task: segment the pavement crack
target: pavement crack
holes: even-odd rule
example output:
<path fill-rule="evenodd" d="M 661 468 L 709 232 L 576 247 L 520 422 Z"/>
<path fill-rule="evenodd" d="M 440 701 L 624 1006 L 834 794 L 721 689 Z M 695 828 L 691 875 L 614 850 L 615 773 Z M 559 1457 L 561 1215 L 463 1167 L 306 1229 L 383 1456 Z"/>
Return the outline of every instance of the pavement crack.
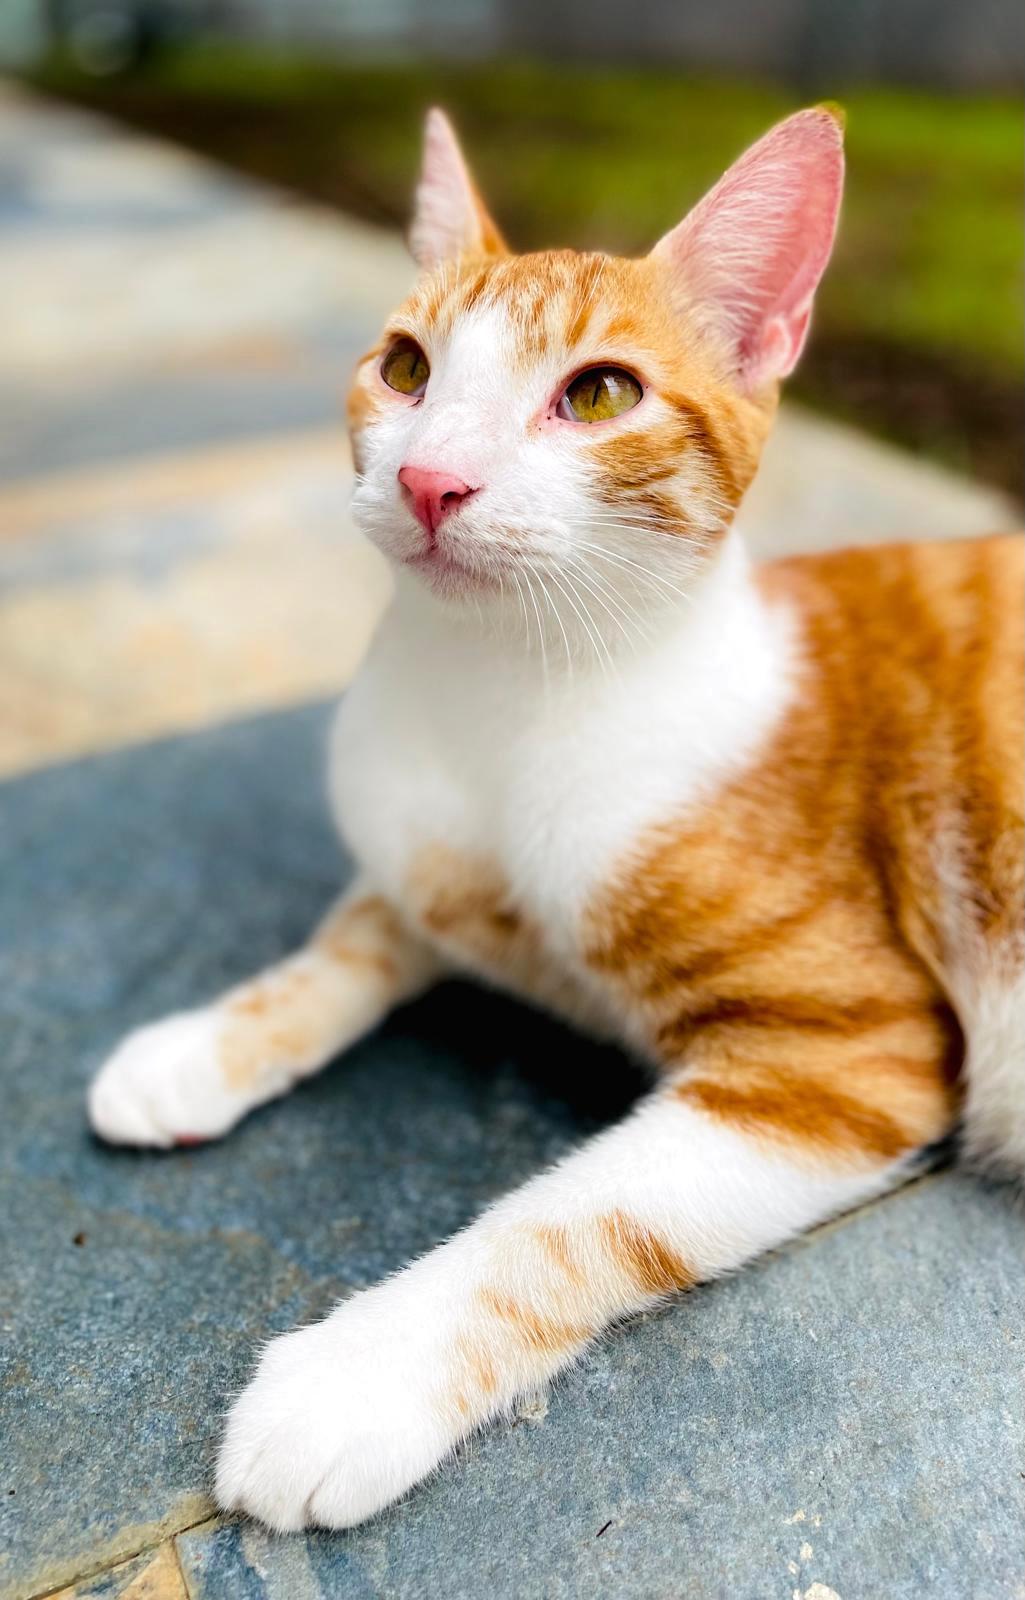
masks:
<path fill-rule="evenodd" d="M 220 1514 L 214 1511 L 185 1522 L 174 1528 L 163 1527 L 159 1535 L 118 1553 L 115 1559 L 107 1559 L 95 1564 L 86 1564 L 73 1574 L 65 1574 L 61 1581 L 25 1596 L 23 1600 L 49 1600 L 82 1583 L 105 1575 L 141 1556 L 155 1552 L 167 1544 L 171 1545 L 176 1566 L 181 1573 L 185 1594 L 193 1600 L 192 1592 L 185 1576 L 175 1542 L 179 1536 L 207 1526 L 212 1530 L 220 1521 Z"/>

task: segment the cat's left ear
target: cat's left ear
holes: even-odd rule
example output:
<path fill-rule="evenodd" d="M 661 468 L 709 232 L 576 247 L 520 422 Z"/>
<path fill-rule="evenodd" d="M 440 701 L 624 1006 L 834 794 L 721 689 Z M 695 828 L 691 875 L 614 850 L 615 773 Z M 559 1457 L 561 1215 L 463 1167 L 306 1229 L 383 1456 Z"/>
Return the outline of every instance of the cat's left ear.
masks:
<path fill-rule="evenodd" d="M 427 114 L 421 175 L 416 194 L 414 217 L 410 232 L 410 244 L 415 260 L 425 271 L 461 255 L 482 256 L 507 254 L 505 242 L 483 203 L 470 174 L 451 123 L 441 109 L 433 108 Z"/>
<path fill-rule="evenodd" d="M 685 219 L 658 243 L 651 255 L 667 266 L 682 304 L 698 305 L 728 344 L 741 386 L 750 393 L 786 376 L 795 366 L 806 338 L 814 294 L 831 252 L 841 201 L 844 171 L 842 114 L 834 107 L 822 106 L 797 113 L 775 126 L 742 156 Z"/>

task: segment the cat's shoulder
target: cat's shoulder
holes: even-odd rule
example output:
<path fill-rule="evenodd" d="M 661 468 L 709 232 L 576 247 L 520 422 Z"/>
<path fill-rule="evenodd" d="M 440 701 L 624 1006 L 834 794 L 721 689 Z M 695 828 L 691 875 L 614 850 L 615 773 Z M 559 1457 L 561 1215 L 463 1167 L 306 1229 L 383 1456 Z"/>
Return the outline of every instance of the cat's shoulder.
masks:
<path fill-rule="evenodd" d="M 1019 532 L 971 538 L 898 542 L 790 556 L 766 562 L 755 568 L 755 580 L 765 599 L 790 602 L 807 611 L 845 613 L 853 620 L 872 621 L 876 627 L 890 622 L 905 628 L 956 601 L 1022 610 L 1022 582 L 1025 577 L 1025 538 Z"/>

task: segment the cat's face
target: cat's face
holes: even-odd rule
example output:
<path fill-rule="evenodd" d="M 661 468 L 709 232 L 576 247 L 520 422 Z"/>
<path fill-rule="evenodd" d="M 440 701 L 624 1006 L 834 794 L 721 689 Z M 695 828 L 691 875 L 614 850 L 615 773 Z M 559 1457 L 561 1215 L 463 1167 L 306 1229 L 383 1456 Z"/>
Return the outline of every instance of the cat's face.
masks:
<path fill-rule="evenodd" d="M 434 591 L 456 599 L 489 594 L 524 608 L 538 601 L 573 618 L 585 594 L 584 614 L 622 602 L 624 591 L 675 592 L 715 548 L 754 472 L 775 403 L 778 380 L 798 358 L 816 285 L 830 248 L 841 184 L 840 130 L 829 111 L 804 112 L 772 131 L 648 257 L 635 261 L 566 251 L 512 257 L 480 204 L 449 127 L 438 112 L 431 115 L 412 244 L 425 274 L 357 371 L 349 415 L 359 473 L 353 509 L 362 528 L 391 559 L 410 568 Z"/>

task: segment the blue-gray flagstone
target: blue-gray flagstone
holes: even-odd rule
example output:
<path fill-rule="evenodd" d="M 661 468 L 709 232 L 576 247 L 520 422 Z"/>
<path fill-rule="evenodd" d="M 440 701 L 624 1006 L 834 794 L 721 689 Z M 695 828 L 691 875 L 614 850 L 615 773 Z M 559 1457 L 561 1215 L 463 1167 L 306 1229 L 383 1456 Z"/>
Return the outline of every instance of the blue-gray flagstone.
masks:
<path fill-rule="evenodd" d="M 1014 1600 L 1025 1577 L 1021 1214 L 1011 1193 L 946 1169 L 609 1338 L 540 1405 L 478 1438 L 408 1501 L 349 1534 L 276 1537 L 235 1519 L 212 1522 L 207 1496 L 221 1413 L 261 1338 L 322 1311 L 463 1224 L 484 1204 L 627 1106 L 640 1081 L 623 1061 L 506 1001 L 454 984 L 399 1014 L 334 1069 L 251 1119 L 222 1145 L 164 1155 L 105 1150 L 88 1135 L 82 1101 L 88 1077 L 126 1028 L 209 995 L 296 943 L 348 870 L 328 823 L 321 774 L 327 711 L 313 706 L 42 772 L 0 787 L 0 1297 L 0 1597 L 26 1600 L 177 1536 L 175 1549 L 191 1600 L 303 1600 L 318 1597 L 771 1600 Z"/>

